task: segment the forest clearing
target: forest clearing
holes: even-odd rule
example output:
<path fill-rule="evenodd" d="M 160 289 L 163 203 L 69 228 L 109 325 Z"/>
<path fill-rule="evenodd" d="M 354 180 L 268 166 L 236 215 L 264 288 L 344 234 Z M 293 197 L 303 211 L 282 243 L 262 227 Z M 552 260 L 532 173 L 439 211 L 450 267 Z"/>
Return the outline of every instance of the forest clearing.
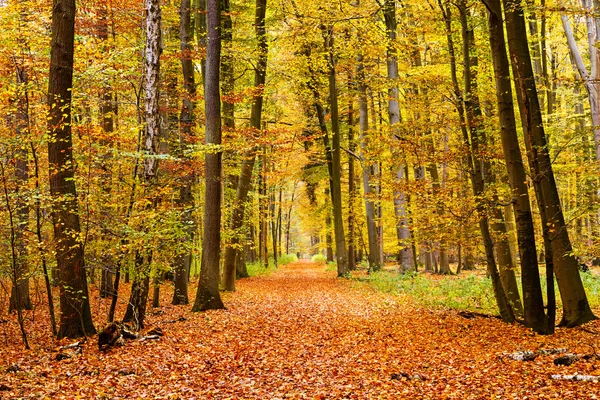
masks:
<path fill-rule="evenodd" d="M 496 318 L 463 318 L 456 310 L 418 307 L 409 297 L 388 295 L 351 281 L 336 279 L 335 272 L 319 264 L 302 261 L 281 267 L 269 274 L 241 280 L 235 293 L 223 294 L 227 309 L 190 314 L 190 307 L 179 307 L 163 304 L 148 315 L 148 327 L 161 326 L 165 334 L 158 340 L 132 340 L 103 352 L 98 351 L 95 335 L 87 340 L 80 354 L 58 361 L 59 346 L 74 342 L 67 340 L 57 341 L 51 338 L 47 321 L 36 316 L 32 350 L 24 351 L 18 340 L 17 323 L 3 324 L 0 338 L 3 346 L 0 364 L 0 398 L 103 399 L 136 398 L 174 399 L 417 399 L 543 398 L 586 399 L 600 395 L 600 383 L 553 380 L 550 375 L 600 375 L 600 358 L 582 359 L 569 366 L 554 365 L 557 354 L 540 355 L 532 361 L 517 361 L 506 356 L 515 352 L 559 349 L 582 356 L 597 351 L 600 322 L 594 321 L 583 328 L 559 329 L 553 336 L 539 335 L 518 324 L 509 325 Z M 108 300 L 92 301 L 95 316 L 106 311 Z"/>

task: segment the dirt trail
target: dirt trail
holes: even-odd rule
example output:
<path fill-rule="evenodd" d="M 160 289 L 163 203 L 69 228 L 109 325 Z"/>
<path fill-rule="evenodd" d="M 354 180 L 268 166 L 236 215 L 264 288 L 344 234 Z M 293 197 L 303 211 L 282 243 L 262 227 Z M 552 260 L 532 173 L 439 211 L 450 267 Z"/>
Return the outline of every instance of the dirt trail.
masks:
<path fill-rule="evenodd" d="M 159 322 L 185 315 L 186 321 L 163 325 L 166 335 L 159 341 L 129 342 L 123 347 L 100 353 L 91 342 L 85 345 L 83 354 L 70 360 L 55 361 L 53 353 L 40 349 L 21 355 L 22 372 L 0 374 L 0 381 L 14 390 L 0 393 L 9 397 L 90 398 L 272 399 L 285 398 L 309 399 L 320 398 L 334 399 L 501 398 L 522 398 L 527 395 L 535 397 L 586 398 L 600 391 L 600 384 L 550 381 L 549 373 L 594 373 L 594 362 L 568 367 L 555 367 L 550 356 L 539 357 L 531 363 L 500 359 L 503 352 L 567 346 L 573 352 L 590 352 L 586 344 L 598 337 L 579 330 L 562 331 L 551 337 L 538 336 L 523 327 L 506 325 L 495 319 L 465 319 L 450 311 L 424 309 L 401 303 L 399 298 L 375 292 L 356 282 L 335 278 L 335 274 L 321 265 L 299 262 L 281 268 L 272 274 L 238 281 L 237 292 L 223 295 L 228 310 L 191 314 L 189 308 L 163 307 L 166 313 L 150 317 Z M 599 330 L 600 325 L 596 324 L 589 329 Z"/>

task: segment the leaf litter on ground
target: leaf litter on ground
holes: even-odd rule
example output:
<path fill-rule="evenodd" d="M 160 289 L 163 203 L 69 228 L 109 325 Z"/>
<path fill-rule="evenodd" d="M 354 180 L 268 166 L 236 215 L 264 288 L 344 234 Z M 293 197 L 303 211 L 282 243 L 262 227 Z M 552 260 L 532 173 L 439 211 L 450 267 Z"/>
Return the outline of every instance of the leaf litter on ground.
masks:
<path fill-rule="evenodd" d="M 598 342 L 599 321 L 595 321 L 582 328 L 558 329 L 554 336 L 541 336 L 522 326 L 505 324 L 496 318 L 465 318 L 455 311 L 417 306 L 405 297 L 387 294 L 335 277 L 335 271 L 328 271 L 321 265 L 302 261 L 283 267 L 271 274 L 237 281 L 237 292 L 223 294 L 227 310 L 190 313 L 190 306 L 167 306 L 171 293 L 163 292 L 160 312 L 149 312 L 147 326 L 160 328 L 164 334 L 158 340 L 130 341 L 101 353 L 93 337 L 77 346 L 82 352 L 60 360 L 55 359 L 57 352 L 70 341 L 52 341 L 40 314 L 30 323 L 32 350 L 23 350 L 15 323 L 6 324 L 0 356 L 0 398 L 103 399 L 381 399 L 576 398 L 594 398 L 600 394 L 600 385 L 594 379 L 578 380 L 578 376 L 600 376 L 600 360 L 596 357 L 581 357 L 570 365 L 555 365 L 553 361 L 562 353 L 589 354 Z M 93 301 L 94 314 L 101 317 L 110 300 Z M 510 354 L 536 354 L 527 363 Z"/>

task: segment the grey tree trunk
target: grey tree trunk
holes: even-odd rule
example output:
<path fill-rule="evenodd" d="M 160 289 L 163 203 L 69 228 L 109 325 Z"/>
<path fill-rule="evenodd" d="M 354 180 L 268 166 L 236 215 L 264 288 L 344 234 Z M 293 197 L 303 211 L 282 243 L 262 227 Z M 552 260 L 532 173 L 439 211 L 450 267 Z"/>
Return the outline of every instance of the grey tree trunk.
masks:
<path fill-rule="evenodd" d="M 397 128 L 397 124 L 401 121 L 401 117 L 398 100 L 398 89 L 397 85 L 398 75 L 398 70 L 397 53 L 395 49 L 397 34 L 396 7 L 396 1 L 392 0 L 386 0 L 384 4 L 383 10 L 388 40 L 387 53 L 387 70 L 388 78 L 391 82 L 388 91 L 388 113 L 390 128 L 393 136 Z M 396 182 L 394 188 L 394 207 L 396 215 L 396 230 L 399 247 L 398 261 L 402 271 L 407 271 L 413 267 L 413 261 L 411 245 L 411 234 L 409 228 L 406 196 L 402 189 L 407 178 L 405 175 L 405 166 L 398 162 L 396 176 Z M 401 160 L 400 154 L 397 154 L 397 160 Z"/>
<path fill-rule="evenodd" d="M 224 309 L 219 290 L 220 273 L 219 269 L 221 236 L 220 232 L 221 226 L 221 163 L 222 151 L 218 149 L 213 152 L 207 152 L 205 156 L 205 164 L 206 182 L 202 258 L 200 277 L 195 302 L 191 311 L 197 312 L 212 309 Z M 220 13 L 219 0 L 207 0 L 207 22 L 208 30 L 206 61 L 205 101 L 206 133 L 206 144 L 221 146 L 221 126 L 219 78 L 220 73 L 219 67 L 221 47 L 220 34 Z"/>
<path fill-rule="evenodd" d="M 561 20 L 567 39 L 567 43 L 577 71 L 587 91 L 591 114 L 594 135 L 596 154 L 596 160 L 600 162 L 600 50 L 598 46 L 600 42 L 599 38 L 600 32 L 600 10 L 597 0 L 581 0 L 586 22 L 588 45 L 588 51 L 590 67 L 588 69 L 584 61 L 571 28 L 567 10 L 563 7 L 561 13 Z"/>
<path fill-rule="evenodd" d="M 530 166 L 534 181 L 540 184 L 535 186 L 540 213 L 545 213 L 547 220 L 545 227 L 553 227 L 549 240 L 552 250 L 552 261 L 563 305 L 563 315 L 560 325 L 569 326 L 577 326 L 596 318 L 589 305 L 579 272 L 578 263 L 574 256 L 567 228 L 565 222 L 555 181 L 535 83 L 531 60 L 527 43 L 527 36 L 522 6 L 517 0 L 503 0 L 508 41 L 521 117 Z"/>
<path fill-rule="evenodd" d="M 111 218 L 110 212 L 108 206 L 112 188 L 112 173 L 110 163 L 112 156 L 110 147 L 112 142 L 110 138 L 115 126 L 115 117 L 118 111 L 112 86 L 110 83 L 111 79 L 109 76 L 104 76 L 104 83 L 101 89 L 99 113 L 101 125 L 103 130 L 106 134 L 104 139 L 101 139 L 99 143 L 103 150 L 99 164 L 101 172 L 100 189 L 104 200 L 101 205 L 100 214 L 101 219 L 100 223 L 101 229 L 101 233 L 104 246 L 110 246 L 110 236 L 108 232 L 108 224 L 110 224 Z M 101 275 L 100 296 L 104 298 L 112 296 L 113 285 L 114 265 L 112 257 L 109 254 L 101 256 Z M 108 41 L 109 35 L 108 6 L 104 5 L 99 5 L 99 11 L 97 33 L 98 38 L 103 42 L 102 51 L 108 56 L 110 46 Z"/>
<path fill-rule="evenodd" d="M 58 338 L 74 338 L 95 333 L 90 308 L 86 274 L 84 266 L 84 254 L 80 239 L 80 222 L 75 178 L 71 124 L 71 91 L 73 87 L 73 68 L 75 13 L 76 9 L 74 0 L 55 0 L 52 10 L 52 34 L 50 54 L 50 65 L 48 95 L 49 114 L 48 119 L 48 152 L 50 192 L 53 200 L 52 215 L 60 291 L 60 322 Z"/>

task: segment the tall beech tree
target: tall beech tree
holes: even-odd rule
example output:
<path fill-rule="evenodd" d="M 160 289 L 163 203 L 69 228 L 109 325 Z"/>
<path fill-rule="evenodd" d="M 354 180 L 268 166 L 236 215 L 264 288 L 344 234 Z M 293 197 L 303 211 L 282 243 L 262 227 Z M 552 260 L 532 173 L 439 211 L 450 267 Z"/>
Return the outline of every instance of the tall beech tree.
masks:
<path fill-rule="evenodd" d="M 489 0 L 488 19 L 489 37 L 494 71 L 500 130 L 500 136 L 512 194 L 512 204 L 515 217 L 521 266 L 521 280 L 523 291 L 524 323 L 539 333 L 547 333 L 553 324 L 549 323 L 544 311 L 537 259 L 535 236 L 525 169 L 518 140 L 513 101 L 513 96 L 510 78 L 510 68 L 506 50 L 506 45 L 502 20 L 502 8 L 500 0 Z"/>
<path fill-rule="evenodd" d="M 240 244 L 243 235 L 242 228 L 244 220 L 244 214 L 252 179 L 257 149 L 254 144 L 252 147 L 244 153 L 241 170 L 237 185 L 234 206 L 229 224 L 229 228 L 233 234 L 230 245 L 225 249 L 223 283 L 225 290 L 231 291 L 235 290 L 236 265 L 237 253 L 242 251 Z M 256 91 L 252 101 L 250 120 L 250 125 L 256 134 L 261 131 L 262 123 L 263 94 L 266 77 L 268 46 L 266 35 L 265 20 L 267 0 L 257 0 L 255 7 L 255 32 L 258 43 L 257 61 L 254 70 L 254 85 Z"/>
<path fill-rule="evenodd" d="M 52 35 L 50 53 L 50 64 L 48 94 L 49 113 L 48 118 L 48 152 L 50 192 L 53 200 L 52 215 L 60 291 L 60 323 L 58 333 L 59 338 L 67 337 L 74 338 L 95 333 L 90 308 L 86 274 L 84 266 L 84 254 L 80 236 L 81 235 L 77 192 L 75 184 L 75 168 L 73 156 L 73 145 L 71 124 L 72 118 L 71 104 L 73 83 L 74 35 L 76 6 L 74 0 L 55 0 L 52 9 Z"/>
<path fill-rule="evenodd" d="M 220 272 L 221 218 L 221 185 L 222 151 L 220 147 L 221 143 L 221 113 L 219 80 L 220 72 L 219 67 L 221 51 L 220 24 L 220 7 L 219 0 L 207 0 L 207 41 L 205 87 L 205 97 L 206 139 L 207 149 L 205 157 L 205 168 L 206 180 L 201 272 L 195 301 L 192 310 L 196 312 L 211 309 L 223 309 L 224 305 L 221 299 L 219 291 Z"/>
<path fill-rule="evenodd" d="M 179 155 L 183 162 L 188 162 L 188 144 L 193 134 L 194 116 L 196 89 L 191 41 L 192 37 L 191 24 L 191 0 L 182 0 L 180 8 L 180 41 L 181 61 L 184 91 L 179 120 Z M 183 227 L 183 240 L 186 245 L 177 255 L 174 264 L 175 275 L 174 282 L 175 287 L 172 301 L 174 305 L 189 303 L 188 294 L 188 281 L 192 258 L 192 250 L 195 228 L 192 212 L 194 205 L 192 186 L 196 174 L 189 172 L 183 177 L 183 181 L 179 191 L 179 203 L 181 215 L 181 223 Z"/>
<path fill-rule="evenodd" d="M 552 252 L 552 262 L 563 305 L 563 315 L 560 325 L 577 326 L 596 318 L 590 308 L 579 272 L 579 266 L 573 252 L 561 205 L 553 170 L 538 97 L 527 39 L 524 13 L 521 3 L 516 0 L 503 0 L 508 43 L 512 64 L 513 73 L 530 167 L 534 182 L 540 213 L 545 215 L 545 227 L 548 231 Z"/>
<path fill-rule="evenodd" d="M 385 0 L 383 7 L 383 11 L 386 28 L 386 32 L 388 41 L 387 46 L 387 60 L 386 64 L 388 77 L 390 81 L 388 92 L 388 110 L 389 124 L 393 135 L 398 125 L 401 121 L 401 117 L 399 103 L 399 92 L 397 84 L 398 78 L 398 63 L 396 45 L 397 37 L 396 0 Z M 413 263 L 412 250 L 410 241 L 411 237 L 408 225 L 407 202 L 406 196 L 402 189 L 403 184 L 407 179 L 405 165 L 398 162 L 396 177 L 396 184 L 394 190 L 394 204 L 396 215 L 396 231 L 399 247 L 398 259 L 401 269 L 405 271 L 413 267 Z M 401 155 L 397 154 L 400 160 Z"/>
<path fill-rule="evenodd" d="M 324 46 L 327 52 L 329 93 L 332 138 L 331 159 L 331 195 L 333 208 L 336 261 L 338 278 L 344 276 L 348 273 L 348 260 L 346 247 L 342 209 L 341 170 L 340 136 L 338 98 L 334 48 L 334 33 L 333 24 L 323 29 L 325 45 Z"/>
<path fill-rule="evenodd" d="M 513 322 L 515 317 L 512 307 L 508 300 L 505 289 L 501 280 L 494 254 L 494 246 L 491 234 L 489 217 L 484 202 L 485 196 L 486 176 L 489 176 L 491 167 L 487 161 L 483 159 L 483 147 L 486 141 L 485 132 L 481 125 L 482 114 L 478 96 L 476 92 L 477 86 L 476 74 L 474 69 L 477 63 L 476 59 L 473 55 L 474 34 L 468 22 L 469 14 L 465 0 L 460 0 L 457 4 L 459 10 L 462 30 L 464 66 L 464 96 L 463 101 L 470 141 L 465 142 L 466 147 L 470 146 L 470 152 L 468 156 L 468 169 L 471 175 L 472 188 L 477 202 L 477 213 L 486 256 L 487 270 L 491 278 L 495 297 L 502 319 L 506 322 Z"/>

